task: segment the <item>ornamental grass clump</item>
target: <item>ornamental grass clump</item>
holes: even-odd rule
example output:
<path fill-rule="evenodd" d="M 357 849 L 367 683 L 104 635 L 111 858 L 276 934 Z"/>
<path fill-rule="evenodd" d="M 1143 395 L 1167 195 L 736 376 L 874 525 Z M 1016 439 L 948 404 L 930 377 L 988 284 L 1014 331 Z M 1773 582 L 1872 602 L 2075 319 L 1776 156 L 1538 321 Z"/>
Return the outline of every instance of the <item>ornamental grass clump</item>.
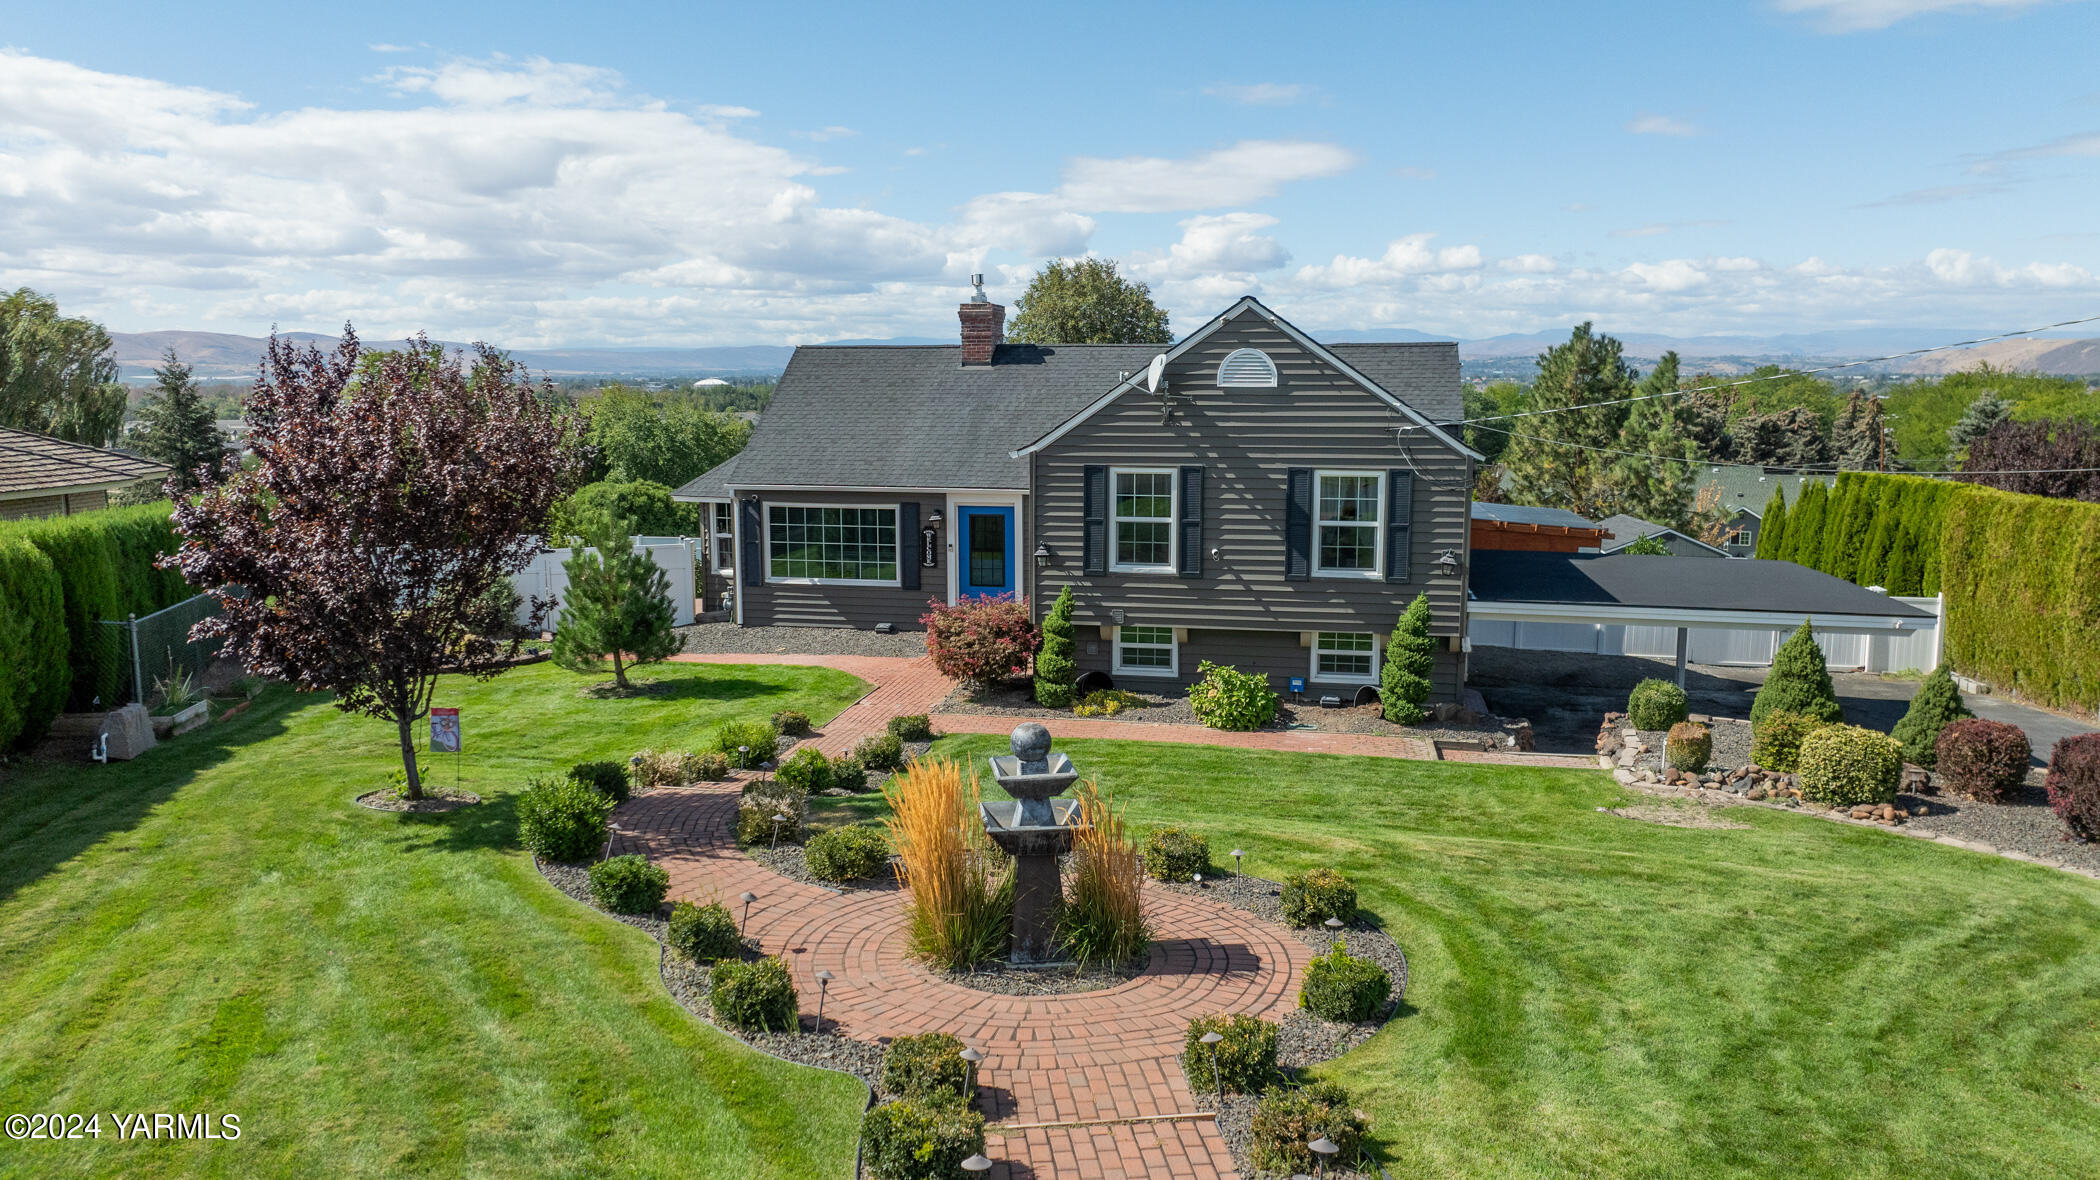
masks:
<path fill-rule="evenodd" d="M 864 824 L 826 830 L 811 837 L 805 847 L 805 862 L 811 874 L 824 881 L 839 882 L 875 877 L 888 867 L 890 855 L 889 841 L 881 830 Z"/>
<path fill-rule="evenodd" d="M 911 893 L 905 909 L 911 954 L 942 969 L 957 970 L 1006 954 L 1010 932 L 1014 887 L 1012 869 L 990 844 L 977 819 L 980 791 L 974 771 L 965 790 L 961 766 L 947 759 L 919 759 L 883 786 L 891 811 L 887 824 L 901 882 Z"/>
<path fill-rule="evenodd" d="M 1830 724 L 1802 714 L 1785 711 L 1772 711 L 1753 726 L 1752 762 L 1765 769 L 1790 774 L 1798 770 L 1800 744 L 1810 734 Z"/>
<path fill-rule="evenodd" d="M 1164 882 L 1181 883 L 1190 881 L 1194 875 L 1209 869 L 1210 850 L 1206 837 L 1178 826 L 1170 826 L 1153 830 L 1146 838 L 1144 848 L 1144 864 L 1147 873 L 1155 879 Z"/>
<path fill-rule="evenodd" d="M 570 777 L 535 777 L 516 803 L 520 839 L 526 848 L 542 860 L 564 863 L 579 863 L 596 857 L 608 839 L 607 819 L 615 804 L 599 791 Z"/>
<path fill-rule="evenodd" d="M 1214 1092 L 1221 1086 L 1227 1093 L 1258 1094 L 1266 1090 L 1276 1075 L 1280 1031 L 1278 1024 L 1249 1014 L 1222 1014 L 1192 1018 L 1185 1034 L 1181 1062 L 1192 1090 L 1198 1093 Z M 1222 1039 L 1213 1046 L 1202 1044 L 1202 1037 L 1215 1031 Z"/>
<path fill-rule="evenodd" d="M 882 1092 L 889 1097 L 960 1101 L 967 1095 L 970 1085 L 969 1063 L 960 1056 L 965 1047 L 961 1040 L 945 1031 L 894 1037 L 884 1051 L 880 1080 Z"/>
<path fill-rule="evenodd" d="M 1837 807 L 1893 801 L 1901 772 L 1901 750 L 1894 738 L 1876 731 L 1849 725 L 1829 725 L 1816 730 L 1801 741 L 1798 771 L 1799 788 L 1804 799 Z"/>
<path fill-rule="evenodd" d="M 1712 751 L 1712 737 L 1708 727 L 1687 721 L 1680 721 L 1670 727 L 1666 736 L 1666 754 L 1669 765 L 1681 771 L 1696 772 L 1703 770 L 1710 759 Z"/>
<path fill-rule="evenodd" d="M 1331 917 L 1347 923 L 1354 918 L 1357 905 L 1357 889 L 1346 877 L 1333 869 L 1319 868 L 1286 876 L 1280 895 L 1282 913 L 1287 923 L 1295 927 L 1319 925 Z"/>
<path fill-rule="evenodd" d="M 1770 712 L 1779 711 L 1798 713 L 1826 723 L 1843 721 L 1843 710 L 1837 699 L 1824 656 L 1805 620 L 1775 654 L 1772 666 L 1753 701 L 1750 718 L 1754 729 Z"/>
<path fill-rule="evenodd" d="M 1072 791 L 1080 805 L 1081 825 L 1074 834 L 1072 865 L 1057 929 L 1057 940 L 1069 956 L 1082 963 L 1129 961 L 1144 953 L 1150 942 L 1149 925 L 1143 910 L 1141 892 L 1143 871 L 1135 843 L 1128 837 L 1121 811 L 1093 780 L 1083 781 Z"/>
<path fill-rule="evenodd" d="M 1937 772 L 1941 787 L 1957 796 L 1983 802 L 2004 802 L 2025 780 L 2033 751 L 2024 732 L 2014 725 L 1973 718 L 1951 722 L 1942 730 L 1936 742 Z"/>
<path fill-rule="evenodd" d="M 1200 680 L 1189 689 L 1188 699 L 1199 721 L 1209 728 L 1231 731 L 1250 731 L 1260 729 L 1274 721 L 1278 704 L 1277 694 L 1270 688 L 1264 675 L 1240 672 L 1235 668 L 1206 660 L 1199 663 Z"/>
<path fill-rule="evenodd" d="M 877 1105 L 865 1115 L 861 1131 L 867 1172 L 878 1180 L 950 1180 L 971 1175 L 960 1167 L 963 1161 L 984 1151 L 984 1116 L 960 1101 L 949 1102 L 902 1099 Z"/>
<path fill-rule="evenodd" d="M 630 854 L 611 858 L 592 865 L 588 873 L 592 898 L 603 908 L 613 913 L 636 914 L 652 914 L 661 906 L 669 884 L 669 874 L 663 867 L 649 863 L 644 856 Z"/>
<path fill-rule="evenodd" d="M 1929 770 L 1937 765 L 1937 740 L 1944 728 L 1953 722 L 1974 717 L 1974 713 L 1967 708 L 1947 666 L 1943 664 L 1926 677 L 1905 713 L 1890 733 L 1901 744 L 1903 760 Z"/>
<path fill-rule="evenodd" d="M 674 904 L 668 925 L 667 940 L 671 948 L 696 963 L 708 963 L 735 957 L 741 952 L 742 942 L 734 917 L 720 901 L 701 905 L 683 901 Z"/>
<path fill-rule="evenodd" d="M 1326 1020 L 1352 1023 L 1372 1019 L 1383 1007 L 1391 995 L 1390 977 L 1382 966 L 1369 960 L 1352 956 L 1338 945 L 1330 953 L 1314 958 L 1308 966 L 1301 988 L 1300 1007 Z"/>
<path fill-rule="evenodd" d="M 1688 699 L 1683 689 L 1669 681 L 1652 678 L 1640 681 L 1628 697 L 1628 717 L 1636 730 L 1663 731 L 1688 718 Z"/>
<path fill-rule="evenodd" d="M 2061 738 L 2053 747 L 2045 784 L 2051 808 L 2074 838 L 2087 841 L 2100 841 L 2100 732 Z"/>
<path fill-rule="evenodd" d="M 1341 1149 L 1330 1158 L 1334 1164 L 1349 1168 L 1359 1162 L 1368 1130 L 1365 1116 L 1354 1108 L 1348 1093 L 1335 1082 L 1319 1081 L 1298 1089 L 1277 1088 L 1264 1096 L 1255 1111 L 1249 1131 L 1249 1151 L 1256 1168 L 1287 1175 L 1310 1174 L 1323 1163 L 1308 1147 L 1313 1140 L 1324 1137 Z"/>
<path fill-rule="evenodd" d="M 717 1020 L 731 1027 L 758 1032 L 788 1032 L 796 1029 L 798 1008 L 797 993 L 787 964 L 779 957 L 769 957 L 750 962 L 727 960 L 717 963 L 710 975 L 710 1004 Z"/>

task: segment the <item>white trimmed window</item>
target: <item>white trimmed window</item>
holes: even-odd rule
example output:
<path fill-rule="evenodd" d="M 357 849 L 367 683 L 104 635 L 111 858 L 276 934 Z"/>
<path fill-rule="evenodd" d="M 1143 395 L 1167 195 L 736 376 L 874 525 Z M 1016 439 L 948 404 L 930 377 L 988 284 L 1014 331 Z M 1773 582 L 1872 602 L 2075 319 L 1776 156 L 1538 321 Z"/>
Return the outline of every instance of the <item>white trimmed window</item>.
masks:
<path fill-rule="evenodd" d="M 1227 355 L 1220 363 L 1216 382 L 1220 388 L 1275 388 L 1278 384 L 1278 372 L 1273 360 L 1261 350 L 1250 348 L 1240 348 Z"/>
<path fill-rule="evenodd" d="M 713 552 L 713 568 L 720 573 L 730 573 L 734 567 L 734 534 L 732 505 L 726 502 L 719 502 L 706 506 L 711 522 L 711 536 Z"/>
<path fill-rule="evenodd" d="M 1320 471 L 1316 473 L 1316 548 L 1314 573 L 1321 576 L 1376 578 L 1382 576 L 1384 541 L 1382 513 L 1384 474 L 1374 472 Z"/>
<path fill-rule="evenodd" d="M 1175 572 L 1174 547 L 1177 472 L 1171 468 L 1157 469 L 1114 469 L 1112 473 L 1112 569 L 1121 572 Z"/>
<path fill-rule="evenodd" d="M 1178 651 L 1173 627 L 1141 626 L 1121 626 L 1116 629 L 1113 656 L 1113 672 L 1118 675 L 1171 677 L 1178 674 Z"/>
<path fill-rule="evenodd" d="M 896 509 L 888 507 L 849 507 L 767 504 L 768 582 L 880 585 L 900 585 L 897 563 Z"/>
<path fill-rule="evenodd" d="M 1376 635 L 1369 633 L 1317 632 L 1310 675 L 1314 680 L 1329 681 L 1372 682 L 1377 676 L 1378 654 Z"/>

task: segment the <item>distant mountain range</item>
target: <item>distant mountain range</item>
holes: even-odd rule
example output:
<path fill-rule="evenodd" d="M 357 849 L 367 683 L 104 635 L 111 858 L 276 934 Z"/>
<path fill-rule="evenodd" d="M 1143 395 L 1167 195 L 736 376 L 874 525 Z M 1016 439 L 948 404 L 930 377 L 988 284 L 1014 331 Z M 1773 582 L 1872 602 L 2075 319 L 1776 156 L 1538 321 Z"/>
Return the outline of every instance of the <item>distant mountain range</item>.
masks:
<path fill-rule="evenodd" d="M 1851 329 L 1767 336 L 1717 335 L 1690 337 L 1615 331 L 1630 357 L 1650 360 L 1672 349 L 1687 359 L 1726 361 L 1730 370 L 1756 363 L 1831 362 L 1892 354 L 1990 334 L 1985 330 Z M 512 350 L 511 355 L 534 371 L 557 377 L 761 376 L 780 373 L 794 349 L 790 345 L 755 345 L 704 347 L 584 347 Z M 264 338 L 222 333 L 170 330 L 111 334 L 124 378 L 146 377 L 171 346 L 201 379 L 246 379 L 254 375 Z M 1891 372 L 1939 374 L 1981 364 L 2075 376 L 2100 375 L 2100 339 L 2028 337 L 1887 363 Z M 1567 339 L 1565 332 L 1538 332 L 1458 340 L 1462 357 L 1469 361 L 1520 361 Z M 1442 341 L 1454 339 L 1406 329 L 1313 331 L 1315 338 L 1336 342 L 1385 341 Z M 835 344 L 920 345 L 952 343 L 946 338 L 842 339 Z M 284 335 L 295 342 L 333 345 L 334 336 L 293 331 Z M 367 343 L 384 346 L 395 342 L 374 338 Z M 457 342 L 440 341 L 448 347 L 465 347 Z"/>

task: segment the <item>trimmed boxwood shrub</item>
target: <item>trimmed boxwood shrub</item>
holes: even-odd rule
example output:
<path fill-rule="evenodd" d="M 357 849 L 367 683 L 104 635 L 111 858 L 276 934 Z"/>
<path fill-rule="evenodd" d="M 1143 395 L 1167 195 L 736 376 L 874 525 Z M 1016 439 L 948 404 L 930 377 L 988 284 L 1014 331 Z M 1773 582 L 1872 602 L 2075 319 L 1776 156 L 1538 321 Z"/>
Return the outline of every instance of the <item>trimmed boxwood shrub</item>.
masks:
<path fill-rule="evenodd" d="M 1770 712 L 1781 711 L 1799 713 L 1827 723 L 1841 722 L 1843 718 L 1823 653 L 1816 642 L 1808 621 L 1804 621 L 1775 654 L 1771 669 L 1753 701 L 1750 720 L 1755 728 Z"/>
<path fill-rule="evenodd" d="M 885 1094 L 895 1098 L 913 1098 L 935 1100 L 960 1100 L 965 1096 L 969 1082 L 968 1063 L 960 1055 L 966 1046 L 955 1036 L 941 1031 L 894 1038 L 885 1049 L 881 1075 L 881 1088 Z"/>
<path fill-rule="evenodd" d="M 821 880 L 840 882 L 876 876 L 888 866 L 891 852 L 887 835 L 880 829 L 864 824 L 831 829 L 812 836 L 805 846 L 806 863 L 810 872 Z"/>
<path fill-rule="evenodd" d="M 929 715 L 924 714 L 893 716 L 886 724 L 887 731 L 904 742 L 930 742 L 935 738 Z"/>
<path fill-rule="evenodd" d="M 1231 731 L 1255 731 L 1274 721 L 1279 699 L 1263 675 L 1241 672 L 1233 667 L 1205 660 L 1199 663 L 1199 680 L 1189 690 L 1188 699 L 1198 719 L 1209 728 Z"/>
<path fill-rule="evenodd" d="M 877 1180 L 948 1180 L 969 1175 L 960 1168 L 962 1161 L 984 1150 L 984 1116 L 960 1101 L 940 1102 L 905 1099 L 877 1105 L 864 1118 L 862 1133 L 866 1169 Z"/>
<path fill-rule="evenodd" d="M 735 768 L 748 770 L 757 769 L 764 763 L 772 760 L 778 749 L 778 735 L 768 722 L 731 722 L 718 728 L 711 743 L 712 748 L 724 754 Z"/>
<path fill-rule="evenodd" d="M 1712 738 L 1708 727 L 1687 721 L 1681 721 L 1669 727 L 1666 743 L 1667 760 L 1670 766 L 1686 772 L 1698 772 L 1706 767 L 1712 752 Z"/>
<path fill-rule="evenodd" d="M 1330 917 L 1347 922 L 1353 918 L 1357 907 L 1357 889 L 1346 877 L 1333 869 L 1319 868 L 1286 876 L 1280 894 L 1282 915 L 1291 926 L 1302 927 L 1322 924 Z"/>
<path fill-rule="evenodd" d="M 798 1002 L 796 990 L 787 964 L 780 957 L 768 957 L 749 962 L 725 960 L 716 964 L 710 977 L 710 1003 L 716 1019 L 729 1026 L 750 1031 L 793 1031 L 797 1024 Z"/>
<path fill-rule="evenodd" d="M 2021 785 L 2029 767 L 2032 750 L 2024 732 L 2011 724 L 1973 718 L 1951 722 L 1942 730 L 1936 743 L 1937 771 L 1941 786 L 1959 797 L 1986 802 L 2000 802 Z"/>
<path fill-rule="evenodd" d="M 853 756 L 859 760 L 866 769 L 878 772 L 888 772 L 900 769 L 904 760 L 904 740 L 893 732 L 867 736 L 854 746 Z"/>
<path fill-rule="evenodd" d="M 1177 826 L 1170 826 L 1152 831 L 1146 838 L 1143 849 L 1143 859 L 1147 873 L 1155 879 L 1164 882 L 1188 882 L 1196 874 L 1209 868 L 1210 849 L 1206 837 Z"/>
<path fill-rule="evenodd" d="M 594 761 L 575 764 L 568 773 L 571 778 L 590 786 L 616 803 L 624 801 L 630 797 L 630 782 L 626 767 L 614 761 Z"/>
<path fill-rule="evenodd" d="M 1311 1174 L 1319 1163 L 1307 1144 L 1323 1135 L 1341 1149 L 1332 1159 L 1337 1166 L 1352 1166 L 1360 1156 L 1367 1129 L 1365 1118 L 1355 1110 L 1347 1092 L 1337 1083 L 1322 1080 L 1298 1089 L 1278 1088 L 1265 1095 L 1255 1111 L 1250 1129 L 1249 1151 L 1256 1168 L 1289 1175 Z"/>
<path fill-rule="evenodd" d="M 1941 731 L 1951 722 L 1975 716 L 1966 706 L 1946 665 L 1942 664 L 1926 677 L 1904 715 L 1891 732 L 1902 747 L 1904 761 L 1929 769 L 1935 767 L 1937 759 L 1936 742 Z"/>
<path fill-rule="evenodd" d="M 737 956 L 742 946 L 735 919 L 721 902 L 711 902 L 704 906 L 682 901 L 675 904 L 668 924 L 667 939 L 672 948 L 696 963 L 708 963 Z"/>
<path fill-rule="evenodd" d="M 30 745 L 40 740 L 64 705 L 71 683 L 61 578 L 48 555 L 27 541 L 0 532 L 0 751 Z"/>
<path fill-rule="evenodd" d="M 593 899 L 602 907 L 614 913 L 635 914 L 653 914 L 661 905 L 668 888 L 669 874 L 663 867 L 652 864 L 642 855 L 626 854 L 593 864 L 588 872 Z"/>
<path fill-rule="evenodd" d="M 517 809 L 520 840 L 528 850 L 545 861 L 576 863 L 593 859 L 607 842 L 607 818 L 615 804 L 596 789 L 565 776 L 534 778 L 525 792 L 518 798 Z"/>
<path fill-rule="evenodd" d="M 859 759 L 849 755 L 842 755 L 831 760 L 830 765 L 831 786 L 833 790 L 843 790 L 856 793 L 865 791 L 867 787 L 867 771 Z"/>
<path fill-rule="evenodd" d="M 1391 985 L 1388 973 L 1378 963 L 1349 955 L 1346 950 L 1336 946 L 1330 953 L 1314 958 L 1309 965 L 1301 987 L 1300 1006 L 1323 1019 L 1353 1023 L 1374 1017 L 1390 997 Z"/>
<path fill-rule="evenodd" d="M 772 715 L 770 720 L 773 727 L 777 733 L 799 738 L 808 735 L 812 729 L 812 723 L 805 713 L 794 710 L 783 710 Z"/>
<path fill-rule="evenodd" d="M 1192 1090 L 1198 1093 L 1214 1093 L 1219 1084 L 1229 1093 L 1258 1094 L 1267 1088 L 1275 1076 L 1279 1042 L 1278 1024 L 1249 1014 L 1219 1014 L 1191 1019 L 1185 1035 L 1181 1061 Z M 1215 1046 L 1217 1074 L 1213 1076 L 1211 1046 L 1202 1045 L 1201 1038 L 1212 1031 L 1224 1038 Z"/>
<path fill-rule="evenodd" d="M 2046 782 L 2046 787 L 2051 808 L 2074 837 L 2089 841 L 2100 840 L 2100 732 L 2061 738 L 2053 747 Z"/>
<path fill-rule="evenodd" d="M 1783 711 L 1773 711 L 1753 726 L 1752 762 L 1763 768 L 1784 773 L 1797 771 L 1801 743 L 1808 735 L 1829 724 L 1805 715 Z"/>
<path fill-rule="evenodd" d="M 823 792 L 832 786 L 831 763 L 830 758 L 811 746 L 797 750 L 782 762 L 775 772 L 775 777 L 778 782 L 804 795 Z"/>
<path fill-rule="evenodd" d="M 1640 681 L 1629 695 L 1628 706 L 1629 719 L 1636 730 L 1653 731 L 1667 730 L 1688 717 L 1688 699 L 1683 689 L 1669 681 L 1651 678 Z"/>
<path fill-rule="evenodd" d="M 1830 725 L 1816 730 L 1801 741 L 1798 771 L 1799 788 L 1804 798 L 1838 807 L 1892 801 L 1900 779 L 1902 762 L 1899 744 L 1889 735 L 1851 725 Z"/>

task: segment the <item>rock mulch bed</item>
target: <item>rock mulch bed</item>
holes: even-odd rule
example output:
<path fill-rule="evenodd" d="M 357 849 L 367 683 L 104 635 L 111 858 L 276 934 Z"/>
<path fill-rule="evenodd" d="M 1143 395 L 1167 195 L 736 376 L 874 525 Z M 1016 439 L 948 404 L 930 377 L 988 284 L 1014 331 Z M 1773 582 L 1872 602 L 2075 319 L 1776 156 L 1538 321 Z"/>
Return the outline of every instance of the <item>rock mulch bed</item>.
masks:
<path fill-rule="evenodd" d="M 412 800 L 401 797 L 398 789 L 390 787 L 365 793 L 354 799 L 357 805 L 372 810 L 401 813 L 439 813 L 452 811 L 480 804 L 482 800 L 477 794 L 461 790 L 435 787 L 427 787 L 423 798 Z"/>
<path fill-rule="evenodd" d="M 777 626 L 773 627 L 741 627 L 726 621 L 693 624 L 675 629 L 683 639 L 683 652 L 713 654 L 750 654 L 849 655 L 914 658 L 926 654 L 922 632 L 901 632 L 885 635 L 867 629 Z"/>
<path fill-rule="evenodd" d="M 1031 719 L 1058 719 L 1078 716 L 1070 709 L 1050 709 L 1034 704 L 1029 685 L 1023 681 L 1010 684 L 984 687 L 961 685 L 935 707 L 933 712 L 966 715 L 1003 716 Z M 1183 690 L 1160 691 L 1132 688 L 1124 688 L 1141 702 L 1112 715 L 1095 716 L 1084 719 L 1167 724 L 1200 725 Z"/>
<path fill-rule="evenodd" d="M 1959 841 L 1966 845 L 1986 844 L 2003 856 L 2010 854 L 2065 866 L 2100 876 L 2100 845 L 2067 837 L 2061 820 L 2049 808 L 2044 788 L 2027 784 L 2004 803 L 1986 803 L 1933 794 L 1899 793 L 1898 803 L 1914 811 L 1909 826 L 1918 834 L 1929 834 L 1947 843 Z"/>
<path fill-rule="evenodd" d="M 935 972 L 945 982 L 994 994 L 1029 996 L 1066 995 L 1102 990 L 1127 983 L 1141 975 L 1149 965 L 1152 953 L 1149 948 L 1144 956 L 1121 964 L 1044 964 L 1019 967 L 999 962 L 983 964 L 967 972 Z"/>

